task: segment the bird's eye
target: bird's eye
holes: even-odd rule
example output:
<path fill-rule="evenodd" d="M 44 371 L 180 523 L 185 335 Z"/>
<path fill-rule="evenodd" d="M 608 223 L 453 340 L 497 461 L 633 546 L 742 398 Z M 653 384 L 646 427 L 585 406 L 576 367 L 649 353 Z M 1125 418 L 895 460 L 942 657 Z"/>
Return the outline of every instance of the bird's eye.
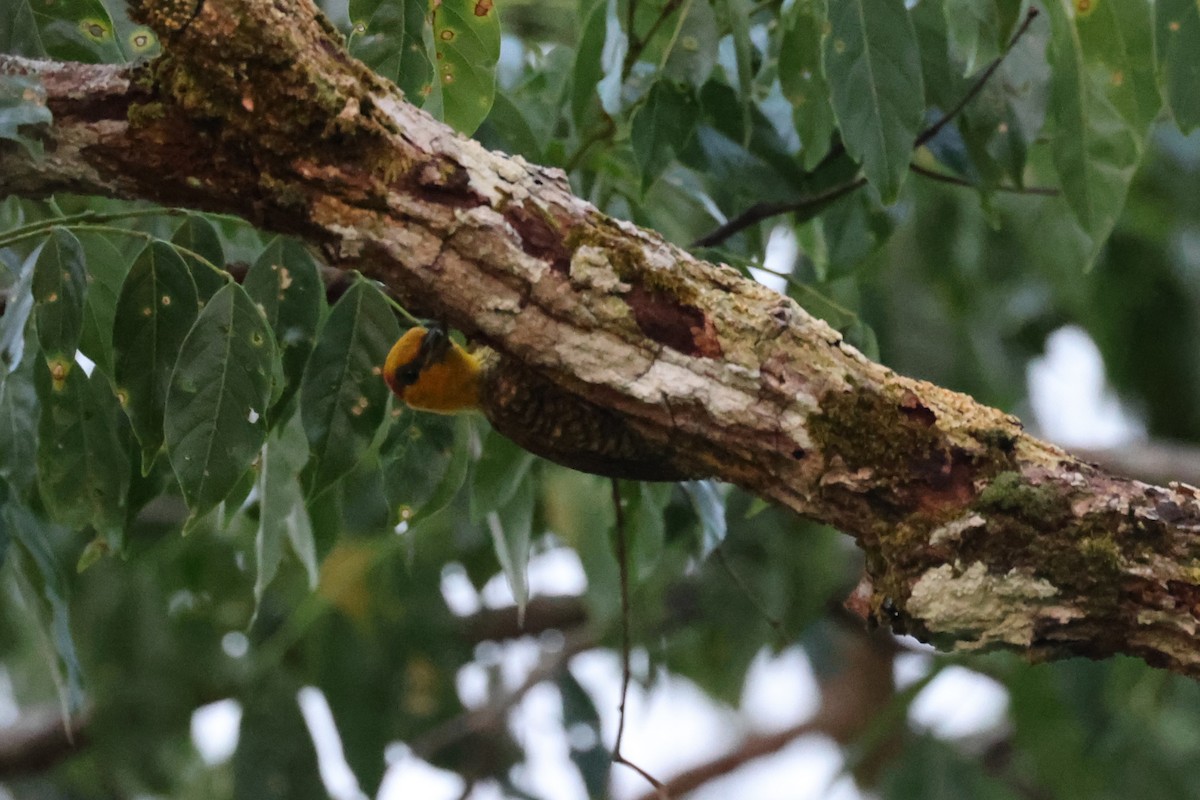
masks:
<path fill-rule="evenodd" d="M 398 386 L 410 386 L 416 382 L 420 373 L 418 365 L 410 364 L 397 369 L 395 373 L 395 381 Z"/>

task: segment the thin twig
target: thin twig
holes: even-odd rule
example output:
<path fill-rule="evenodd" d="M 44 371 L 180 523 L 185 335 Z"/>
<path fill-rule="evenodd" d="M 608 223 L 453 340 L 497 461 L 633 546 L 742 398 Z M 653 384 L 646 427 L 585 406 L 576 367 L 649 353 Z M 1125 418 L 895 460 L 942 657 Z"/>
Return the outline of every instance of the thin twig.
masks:
<path fill-rule="evenodd" d="M 816 207 L 828 204 L 866 184 L 866 178 L 861 176 L 847 182 L 839 184 L 824 191 L 788 203 L 759 203 L 692 243 L 690 247 L 709 247 L 719 244 L 735 234 L 761 221 L 781 214 L 811 210 Z"/>
<path fill-rule="evenodd" d="M 915 163 L 909 165 L 909 169 L 916 174 L 929 179 L 966 188 L 979 189 L 980 187 L 974 183 L 965 179 L 926 168 Z M 1022 187 L 1002 185 L 988 187 L 995 191 L 1015 194 L 1045 196 L 1058 196 L 1060 193 L 1058 189 L 1051 187 Z"/>
<path fill-rule="evenodd" d="M 618 478 L 611 479 L 612 495 L 616 518 L 616 545 L 620 584 L 622 625 L 622 680 L 619 707 L 618 731 L 612 753 L 612 763 L 625 765 L 633 770 L 654 787 L 660 800 L 671 800 L 662 782 L 642 768 L 622 755 L 621 749 L 626 719 L 626 704 L 629 685 L 631 680 L 630 649 L 631 608 L 629 588 L 626 534 Z"/>
<path fill-rule="evenodd" d="M 1014 34 L 1003 52 L 994 59 L 954 107 L 921 133 L 914 142 L 914 149 L 919 148 L 936 136 L 947 124 L 960 114 L 969 103 L 978 96 L 992 76 L 1015 46 L 1025 34 L 1040 13 L 1036 7 L 1030 7 L 1021 25 Z"/>
<path fill-rule="evenodd" d="M 545 656 L 537 666 L 529 672 L 522 684 L 514 690 L 479 708 L 465 711 L 424 733 L 410 745 L 413 752 L 424 759 L 429 760 L 447 747 L 463 740 L 472 734 L 478 734 L 497 729 L 503 725 L 510 710 L 534 687 L 557 676 L 574 655 L 597 646 L 597 638 L 591 630 L 578 630 L 567 633 L 562 648 L 558 652 Z"/>

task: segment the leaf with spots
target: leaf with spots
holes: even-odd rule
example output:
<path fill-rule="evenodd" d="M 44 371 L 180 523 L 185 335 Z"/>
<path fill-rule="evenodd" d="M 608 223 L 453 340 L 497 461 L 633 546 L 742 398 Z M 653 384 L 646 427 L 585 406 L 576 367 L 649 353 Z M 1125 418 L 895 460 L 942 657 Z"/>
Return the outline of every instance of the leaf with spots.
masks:
<path fill-rule="evenodd" d="M 306 248 L 295 240 L 278 237 L 272 240 L 247 273 L 243 285 L 249 295 L 263 310 L 274 332 L 277 346 L 281 352 L 284 384 L 276 389 L 280 397 L 272 404 L 275 409 L 281 409 L 298 389 L 306 361 L 312 349 L 320 316 L 324 289 L 316 263 Z"/>
<path fill-rule="evenodd" d="M 781 90 L 793 109 L 793 117 L 802 145 L 801 156 L 805 169 L 814 169 L 829 150 L 832 135 L 836 127 L 821 59 L 821 40 L 826 21 L 825 3 L 807 0 L 794 4 L 785 16 L 779 58 L 779 73 Z"/>
<path fill-rule="evenodd" d="M 688 83 L 699 89 L 706 83 L 712 73 L 717 60 L 718 46 L 722 33 L 712 4 L 706 0 L 694 0 L 689 4 L 684 5 L 676 36 L 672 39 L 663 61 L 662 76 L 668 79 Z M 596 12 L 602 11 L 603 6 L 597 3 Z"/>
<path fill-rule="evenodd" d="M 439 111 L 445 122 L 466 135 L 472 134 L 490 111 L 495 96 L 496 68 L 500 53 L 500 28 L 497 9 L 494 0 L 432 0 L 431 20 L 436 69 L 430 97 L 427 106 L 435 116 Z"/>
<path fill-rule="evenodd" d="M 113 330 L 114 380 L 126 414 L 141 445 L 143 474 L 147 474 L 163 444 L 163 423 L 170 378 L 182 345 L 199 312 L 196 288 L 186 264 L 170 244 L 156 240 L 145 247 L 135 261 L 121 288 Z"/>
<path fill-rule="evenodd" d="M 266 437 L 266 427 L 263 417 L 270 395 L 274 344 L 266 319 L 241 286 L 230 283 L 212 297 L 183 341 L 166 398 L 164 432 L 168 456 L 193 518 L 197 518 L 225 499 L 254 462 Z"/>
<path fill-rule="evenodd" d="M 127 60 L 112 18 L 101 0 L 58 0 L 52 3 L 41 0 L 19 0 L 5 9 L 7 24 L 0 27 L 0 51 L 34 57 L 47 57 L 59 60 L 89 63 L 119 63 Z"/>
<path fill-rule="evenodd" d="M 907 172 L 914 142 L 920 128 L 924 107 L 924 94 L 916 34 L 903 0 L 843 0 L 829 4 L 829 31 L 823 41 L 823 60 L 833 107 L 847 152 L 862 165 L 865 176 L 887 204 L 895 201 Z"/>
<path fill-rule="evenodd" d="M 353 27 L 348 42 L 350 52 L 379 74 L 393 81 L 403 90 L 410 101 L 419 104 L 430 94 L 433 71 L 424 43 L 424 32 L 429 23 L 427 16 L 427 3 L 416 0 L 349 0 L 348 11 Z"/>
<path fill-rule="evenodd" d="M 1059 4 L 1052 3 L 1047 6 L 1052 25 L 1049 58 L 1052 67 L 1049 122 L 1053 125 L 1052 156 L 1061 184 L 1063 197 L 1092 246 L 1087 262 L 1091 263 L 1111 231 L 1123 206 L 1130 183 L 1144 148 L 1144 130 L 1131 127 L 1118 110 L 1113 92 L 1107 69 L 1101 69 L 1084 47 L 1076 23 Z"/>
<path fill-rule="evenodd" d="M 1085 0 L 1091 5 L 1088 14 L 1077 13 L 1076 26 L 1087 67 L 1096 73 L 1108 99 L 1136 134 L 1144 138 L 1149 127 L 1159 115 L 1162 99 L 1156 80 L 1154 64 L 1154 10 L 1146 0 L 1102 0 Z M 1197 64 L 1197 49 L 1190 50 L 1190 61 Z M 1077 8 L 1086 1 L 1079 0 Z"/>
<path fill-rule="evenodd" d="M 118 404 L 105 377 L 97 371 L 89 378 L 82 369 L 72 369 L 60 380 L 55 380 L 46 364 L 34 366 L 37 392 L 41 407 L 38 427 L 37 472 L 43 505 L 55 521 L 77 529 L 91 525 L 100 531 L 111 532 L 124 526 L 125 501 L 130 475 L 128 458 L 117 433 Z"/>
<path fill-rule="evenodd" d="M 1200 58 L 1196 57 L 1200 50 L 1200 5 L 1193 0 L 1158 0 L 1155 13 L 1157 50 L 1165 82 L 1165 90 L 1172 113 L 1181 130 L 1186 133 L 1200 125 Z"/>
<path fill-rule="evenodd" d="M 32 285 L 35 318 L 40 346 L 56 380 L 61 379 L 73 366 L 82 326 L 82 315 L 87 279 L 84 252 L 79 240 L 66 228 L 56 227 L 40 252 L 34 266 Z"/>
<path fill-rule="evenodd" d="M 388 393 L 381 375 L 381 367 L 393 342 L 399 337 L 399 328 L 387 302 L 377 288 L 359 280 L 333 307 L 305 367 L 300 388 L 301 417 L 310 448 L 316 461 L 309 474 L 309 493 L 314 496 L 348 473 L 368 449 L 384 419 Z"/>

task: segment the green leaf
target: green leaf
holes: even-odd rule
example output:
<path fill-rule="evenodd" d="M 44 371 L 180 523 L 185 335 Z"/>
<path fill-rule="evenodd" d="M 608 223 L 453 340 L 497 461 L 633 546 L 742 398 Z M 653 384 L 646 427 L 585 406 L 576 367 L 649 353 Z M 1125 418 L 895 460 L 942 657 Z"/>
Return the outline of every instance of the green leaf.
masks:
<path fill-rule="evenodd" d="M 952 58 L 962 63 L 962 74 L 971 75 L 985 66 L 1000 54 L 1001 17 L 995 0 L 944 0 L 943 8 L 948 34 L 949 51 Z"/>
<path fill-rule="evenodd" d="M 598 85 L 603 77 L 602 54 L 605 42 L 605 34 L 607 3 L 598 1 L 591 8 L 580 30 L 572 78 L 571 99 L 571 112 L 576 128 L 582 132 L 589 125 L 597 121 L 595 111 L 599 102 Z"/>
<path fill-rule="evenodd" d="M 1200 50 L 1200 8 L 1194 0 L 1157 0 L 1155 16 L 1157 21 L 1156 29 L 1157 51 L 1162 62 L 1167 98 L 1174 117 L 1181 130 L 1186 133 L 1200 125 L 1200 59 L 1196 58 Z"/>
<path fill-rule="evenodd" d="M 650 90 L 643 104 L 634 114 L 631 126 L 630 142 L 642 175 L 641 186 L 643 193 L 670 164 L 678 151 L 685 147 L 695 129 L 699 116 L 699 107 L 692 92 L 672 81 L 659 80 Z"/>
<path fill-rule="evenodd" d="M 112 242 L 107 236 L 86 231 L 80 236 L 88 268 L 89 284 L 83 310 L 83 320 L 78 349 L 94 362 L 103 373 L 111 377 L 115 375 L 112 339 L 118 300 L 122 286 L 131 267 L 131 262 Z"/>
<path fill-rule="evenodd" d="M 274 408 L 282 408 L 299 387 L 306 361 L 313 348 L 324 295 L 324 288 L 317 265 L 307 249 L 295 240 L 277 237 L 269 244 L 247 273 L 243 285 L 250 297 L 260 306 L 273 330 L 277 344 L 282 351 L 282 366 L 285 383 Z"/>
<path fill-rule="evenodd" d="M 35 359 L 27 358 L 11 373 L 0 372 L 0 477 L 18 492 L 24 492 L 33 482 L 36 472 L 38 402 L 34 384 L 34 371 Z"/>
<path fill-rule="evenodd" d="M 358 281 L 335 303 L 305 367 L 300 388 L 301 419 L 316 463 L 308 492 L 314 496 L 350 471 L 366 451 L 384 420 L 388 391 L 380 375 L 380 369 L 392 344 L 399 336 L 399 328 L 387 302 L 375 287 L 364 281 Z"/>
<path fill-rule="evenodd" d="M 709 79 L 717 60 L 718 44 L 721 37 L 716 15 L 709 0 L 689 0 L 683 8 L 676 35 L 672 41 L 673 45 L 667 54 L 661 73 L 663 78 L 681 83 L 688 83 L 697 88 L 701 87 Z M 600 11 L 602 7 L 599 3 L 593 11 Z"/>
<path fill-rule="evenodd" d="M 1024 186 L 1028 152 L 1040 135 L 1044 124 L 1051 72 L 1045 58 L 1049 27 L 1035 22 L 1016 44 L 962 115 L 959 126 L 974 168 L 979 173 L 981 183 L 991 187 L 1006 178 L 1013 185 Z M 931 151 L 936 149 L 935 141 L 928 143 Z"/>
<path fill-rule="evenodd" d="M 277 428 L 263 447 L 258 482 L 260 510 L 255 546 L 257 569 L 254 590 L 256 606 L 261 602 L 263 594 L 278 570 L 285 542 L 290 543 L 292 551 L 307 573 L 310 589 L 316 589 L 318 574 L 314 537 L 299 476 L 308 458 L 307 440 L 299 418 L 296 414 L 284 425 Z"/>
<path fill-rule="evenodd" d="M 624 62 L 629 48 L 629 33 L 623 29 L 620 0 L 605 0 L 604 27 L 604 36 L 600 62 L 603 76 L 596 86 L 602 108 L 609 116 L 617 116 L 621 112 L 623 104 L 622 90 Z"/>
<path fill-rule="evenodd" d="M 626 537 L 630 540 L 631 572 L 635 579 L 642 579 L 651 574 L 661 560 L 665 539 L 664 511 L 674 490 L 674 484 L 638 482 L 624 486 L 621 494 L 628 498 Z"/>
<path fill-rule="evenodd" d="M 34 0 L 16 0 L 15 4 L 6 10 L 9 24 L 0 29 L 0 51 L 35 57 L 90 63 L 118 63 L 126 60 L 123 50 L 116 37 L 113 21 L 104 5 L 98 0 L 61 0 L 51 3 Z"/>
<path fill-rule="evenodd" d="M 738 90 L 737 94 L 740 108 L 743 134 L 740 138 L 743 144 L 748 144 L 751 126 L 751 111 L 753 100 L 753 63 L 754 47 L 750 37 L 750 21 L 752 10 L 746 0 L 716 0 L 721 3 L 722 20 L 731 31 L 738 83 Z"/>
<path fill-rule="evenodd" d="M 1132 130 L 1112 103 L 1109 95 L 1107 70 L 1092 70 L 1085 57 L 1075 24 L 1057 3 L 1048 6 L 1052 20 L 1050 59 L 1053 69 L 1051 80 L 1051 119 L 1054 125 L 1052 156 L 1062 187 L 1063 196 L 1084 231 L 1092 240 L 1092 258 L 1111 230 L 1123 206 L 1128 188 L 1141 154 L 1141 137 Z"/>
<path fill-rule="evenodd" d="M 727 532 L 727 525 L 725 515 L 725 500 L 716 483 L 710 480 L 688 481 L 681 484 L 691 501 L 701 523 L 702 535 L 702 557 L 705 557 L 725 539 Z"/>
<path fill-rule="evenodd" d="M 496 67 L 500 54 L 500 28 L 497 8 L 493 0 L 441 0 L 431 4 L 431 20 L 437 68 L 435 72 L 434 95 L 440 98 L 440 108 L 445 122 L 466 135 L 472 134 L 490 111 L 495 93 Z"/>
<path fill-rule="evenodd" d="M 502 507 L 487 511 L 484 516 L 500 564 L 514 596 L 519 616 L 523 616 L 529 595 L 527 570 L 533 529 L 533 515 L 535 500 L 534 487 L 532 481 L 523 481 L 517 485 L 515 492 L 509 501 Z"/>
<path fill-rule="evenodd" d="M 22 132 L 22 126 L 50 125 L 53 116 L 46 106 L 44 86 L 35 78 L 17 75 L 0 75 L 0 138 L 16 142 L 24 147 L 32 156 L 40 158 L 43 152 L 41 141 Z"/>
<path fill-rule="evenodd" d="M 526 478 L 535 459 L 533 455 L 493 430 L 488 432 L 480 459 L 475 465 L 470 490 L 471 519 L 478 521 L 487 513 L 508 503 Z"/>
<path fill-rule="evenodd" d="M 562 704 L 562 720 L 570 750 L 569 757 L 578 770 L 583 781 L 589 798 L 599 798 L 607 795 L 612 762 L 611 755 L 605 745 L 599 714 L 591 697 L 567 668 L 558 672 L 557 684 Z M 585 737 L 578 736 L 580 728 L 591 735 Z"/>
<path fill-rule="evenodd" d="M 168 456 L 194 520 L 216 506 L 230 493 L 253 463 L 266 437 L 264 415 L 270 395 L 271 365 L 275 357 L 273 339 L 263 315 L 238 284 L 229 284 L 212 297 L 185 338 L 172 375 L 166 401 L 164 430 Z"/>
<path fill-rule="evenodd" d="M 848 153 L 862 164 L 867 179 L 879 192 L 886 204 L 895 201 L 908 169 L 914 141 L 920 130 L 924 106 L 923 86 L 916 37 L 912 22 L 902 0 L 843 0 L 830 6 L 830 33 L 824 38 L 823 58 L 834 111 Z"/>
<path fill-rule="evenodd" d="M 931 106 L 946 111 L 954 107 L 969 90 L 972 83 L 963 75 L 965 68 L 961 61 L 951 60 L 949 34 L 943 3 L 921 2 L 911 9 L 910 14 L 917 37 L 921 62 L 923 87 L 927 103 Z"/>
<path fill-rule="evenodd" d="M 253 686 L 242 699 L 243 712 L 239 728 L 238 745 L 232 760 L 232 800 L 326 800 L 330 795 L 325 791 L 312 738 L 297 703 L 299 686 L 295 684 L 285 670 L 273 670 Z"/>
<path fill-rule="evenodd" d="M 1098 74 L 1106 95 L 1116 109 L 1142 138 L 1160 112 L 1162 100 L 1156 79 L 1154 62 L 1155 40 L 1152 5 L 1146 0 L 1127 0 L 1123 2 L 1102 0 L 1091 3 L 1091 13 L 1076 15 L 1076 25 L 1085 61 L 1090 69 Z M 1192 49 L 1189 61 L 1191 68 L 1200 74 L 1200 49 Z M 1196 4 L 1192 2 L 1192 14 L 1196 13 Z"/>
<path fill-rule="evenodd" d="M 60 371 L 64 374 L 73 366 L 82 326 L 82 314 L 87 277 L 83 248 L 77 239 L 67 228 L 55 227 L 38 256 L 34 269 L 32 287 L 34 302 L 34 313 L 40 345 L 47 362 L 54 370 L 57 378 Z"/>
<path fill-rule="evenodd" d="M 412 412 L 406 412 L 392 425 L 380 449 L 384 488 L 394 524 L 415 522 L 440 510 L 453 498 L 465 479 L 470 462 L 467 440 L 471 432 L 468 418 Z"/>
<path fill-rule="evenodd" d="M 9 290 L 4 313 L 0 317 L 0 372 L 15 370 L 24 359 L 26 339 L 26 326 L 34 304 L 32 287 L 34 267 L 45 245 L 44 241 L 31 252 L 19 270 L 19 276 Z"/>
<path fill-rule="evenodd" d="M 137 257 L 121 288 L 113 331 L 114 373 L 118 396 L 141 447 L 143 475 L 148 473 L 164 442 L 163 423 L 169 384 L 181 347 L 199 312 L 197 290 L 187 266 L 170 243 L 155 241 L 148 244 Z"/>
<path fill-rule="evenodd" d="M 802 144 L 802 162 L 805 169 L 813 170 L 829 150 L 831 137 L 836 127 L 821 58 L 821 41 L 826 19 L 825 2 L 806 1 L 794 4 L 785 16 L 779 58 L 779 75 L 782 92 L 793 108 L 793 119 Z"/>
<path fill-rule="evenodd" d="M 202 305 L 229 282 L 228 275 L 224 272 L 225 258 L 219 235 L 211 223 L 203 217 L 195 214 L 187 216 L 172 236 L 171 243 L 179 248 L 179 253 L 191 271 Z M 197 256 L 205 260 L 199 260 Z"/>
<path fill-rule="evenodd" d="M 1014 785 L 998 779 L 986 772 L 978 759 L 968 757 L 948 742 L 943 742 L 930 735 L 918 735 L 904 741 L 904 758 L 891 765 L 883 782 L 883 798 L 921 798 L 925 800 L 956 800 L 969 797 L 973 800 L 1018 800 L 1025 794 Z"/>
<path fill-rule="evenodd" d="M 51 662 L 52 673 L 64 714 L 77 711 L 83 706 L 83 682 L 82 671 L 71 632 L 70 593 L 66 571 L 51 545 L 50 538 L 62 538 L 68 534 L 36 517 L 25 507 L 9 502 L 0 511 L 0 525 L 8 529 L 15 540 L 21 544 L 32 560 L 40 588 L 50 613 L 47 653 L 52 649 L 55 657 Z M 45 628 L 41 625 L 43 609 L 36 597 L 35 582 L 24 559 L 14 559 L 19 587 L 24 600 L 38 618 L 38 633 L 45 634 Z M 65 668 L 65 681 L 61 675 Z"/>
<path fill-rule="evenodd" d="M 348 43 L 351 53 L 381 75 L 393 81 L 403 90 L 410 101 L 419 104 L 430 93 L 433 69 L 425 50 L 424 32 L 429 23 L 426 15 L 428 3 L 409 0 L 349 0 L 348 11 L 353 27 Z"/>
<path fill-rule="evenodd" d="M 130 469 L 126 453 L 117 434 L 118 405 L 106 378 L 96 372 L 89 378 L 82 369 L 70 369 L 61 381 L 53 379 L 49 367 L 41 363 L 35 369 L 36 388 L 41 407 L 38 426 L 37 464 L 40 492 L 45 507 L 54 520 L 76 529 L 92 525 L 99 531 L 109 533 L 123 527 Z"/>

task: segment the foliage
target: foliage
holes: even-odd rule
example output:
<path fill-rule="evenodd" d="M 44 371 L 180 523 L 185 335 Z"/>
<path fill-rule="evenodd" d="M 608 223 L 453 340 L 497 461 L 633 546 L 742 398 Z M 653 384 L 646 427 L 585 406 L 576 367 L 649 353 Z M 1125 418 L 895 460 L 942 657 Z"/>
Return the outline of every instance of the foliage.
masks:
<path fill-rule="evenodd" d="M 12 786 L 49 797 L 157 794 L 252 797 L 324 797 L 293 700 L 302 685 L 324 691 L 360 786 L 376 791 L 389 742 L 416 740 L 464 711 L 454 679 L 476 657 L 466 624 L 442 598 L 441 576 L 463 572 L 477 589 L 502 570 L 523 604 L 528 553 L 570 546 L 584 563 L 591 622 L 614 644 L 618 591 L 607 483 L 535 460 L 473 420 L 418 415 L 391 405 L 376 370 L 401 327 L 381 288 L 359 279 L 338 297 L 327 296 L 318 264 L 304 247 L 231 219 L 93 198 L 0 203 L 0 584 L 0 661 L 21 702 L 92 706 L 91 745 L 65 767 Z M 1020 411 L 1026 364 L 1053 329 L 1072 321 L 1093 333 L 1116 384 L 1155 435 L 1200 440 L 1200 290 L 1197 286 L 1200 16 L 1191 0 L 1048 0 L 1031 20 L 1028 0 L 764 0 L 546 0 L 539 2 L 352 0 L 326 8 L 356 56 L 403 88 L 410 99 L 492 147 L 566 169 L 577 191 L 599 206 L 740 267 L 776 270 L 786 293 L 892 367 Z M 826 609 L 849 591 L 860 565 L 837 535 L 720 486 L 623 486 L 632 539 L 635 627 L 655 666 L 689 678 L 714 698 L 735 703 L 752 659 L 765 646 L 800 645 L 822 661 Z M 1119 797 L 1147 792 L 1136 776 L 1154 772 L 1175 797 L 1200 795 L 1193 769 L 1200 704 L 1195 687 L 1131 662 L 1029 668 L 997 658 L 980 663 L 1011 691 L 1014 761 L 1046 796 Z M 115 62 L 155 55 L 153 34 L 128 22 L 115 0 L 7 1 L 0 50 L 34 57 Z M 885 796 L 1014 796 L 1014 789 L 947 741 L 913 735 L 878 786 Z M 203 766 L 189 746 L 188 719 L 198 705 L 230 696 L 245 707 L 239 751 L 227 772 Z M 522 751 L 501 725 L 486 741 L 463 736 L 430 758 L 469 777 L 509 776 Z M 50 119 L 38 85 L 12 78 L 0 81 L 0 137 L 41 156 L 35 126 Z M 596 700 L 568 671 L 556 677 L 565 725 L 598 730 Z M 587 787 L 600 794 L 610 763 L 593 746 L 571 752 Z M 765 261 L 771 239 L 797 242 L 792 259 Z"/>

